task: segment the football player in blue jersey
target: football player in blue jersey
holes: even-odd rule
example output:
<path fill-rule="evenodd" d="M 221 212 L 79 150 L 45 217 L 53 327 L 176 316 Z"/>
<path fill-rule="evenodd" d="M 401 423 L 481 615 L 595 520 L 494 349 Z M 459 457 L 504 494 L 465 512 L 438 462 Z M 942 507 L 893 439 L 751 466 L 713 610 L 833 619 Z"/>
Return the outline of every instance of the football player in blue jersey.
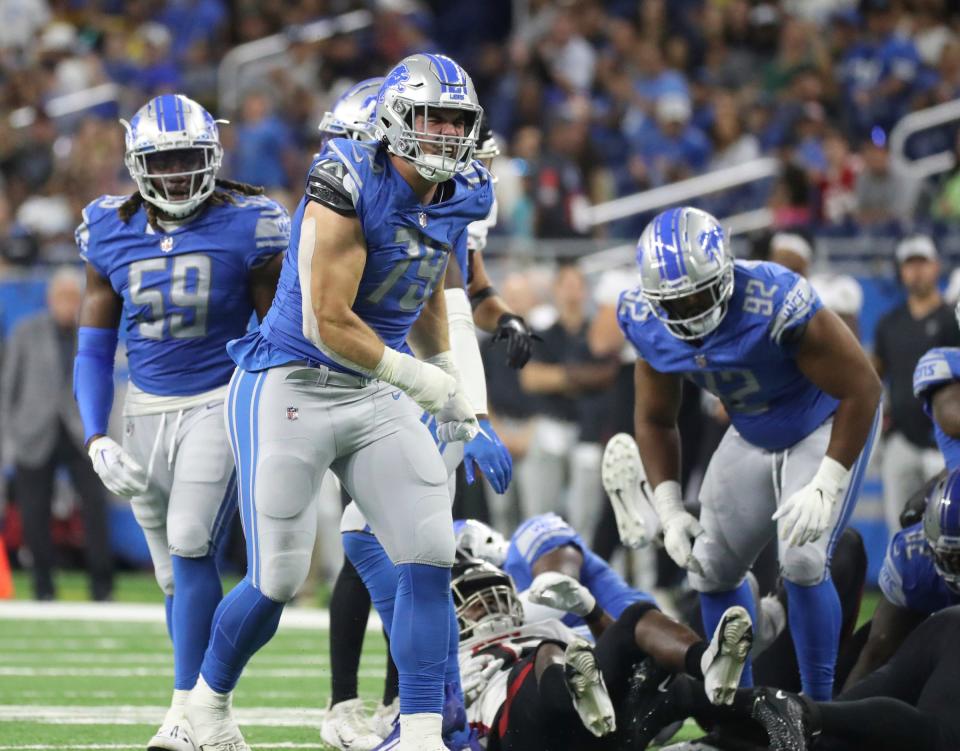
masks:
<path fill-rule="evenodd" d="M 700 593 L 705 630 L 711 634 L 725 608 L 740 603 L 755 617 L 755 604 L 744 575 L 768 540 L 779 531 L 779 559 L 789 601 L 789 620 L 798 658 L 803 689 L 808 696 L 827 699 L 831 694 L 842 611 L 828 569 L 831 552 L 852 511 L 879 425 L 881 385 L 861 347 L 842 321 L 824 308 L 806 280 L 776 264 L 735 261 L 719 222 L 701 210 L 685 207 L 662 212 L 645 229 L 638 242 L 639 286 L 622 294 L 618 310 L 619 325 L 640 356 L 635 367 L 636 437 L 669 555 L 689 571 L 692 585 Z M 716 395 L 724 404 L 732 423 L 710 462 L 702 485 L 700 522 L 684 509 L 678 481 L 680 460 L 676 422 L 681 380 L 685 376 Z"/>
<path fill-rule="evenodd" d="M 481 259 L 488 228 L 495 219 L 495 202 L 489 217 L 468 225 L 467 256 L 448 268 L 444 292 L 448 312 L 449 336 L 455 364 L 463 377 L 465 394 L 477 415 L 481 430 L 469 443 L 440 441 L 435 418 L 425 411 L 422 418 L 431 431 L 445 463 L 452 502 L 455 488 L 455 471 L 463 460 L 468 483 L 474 482 L 475 467 L 479 467 L 497 493 L 505 492 L 512 475 L 512 459 L 487 418 L 486 384 L 474 324 L 507 341 L 508 363 L 521 368 L 529 357 L 533 336 L 521 317 L 514 315 L 491 286 Z M 332 703 L 320 731 L 324 740 L 337 748 L 363 750 L 373 748 L 392 731 L 391 722 L 397 716 L 394 699 L 393 665 L 389 665 L 383 703 L 370 721 L 365 715 L 356 690 L 363 631 L 372 598 L 388 636 L 392 622 L 398 573 L 354 502 L 346 507 L 340 525 L 346 558 L 335 586 L 331 604 L 331 653 L 336 655 L 332 665 Z M 462 696 L 457 675 L 455 619 L 451 618 L 451 642 L 445 684 L 445 739 L 452 749 L 468 741 L 469 732 L 454 721 Z M 476 158 L 487 161 L 498 153 L 492 134 L 481 126 Z"/>
<path fill-rule="evenodd" d="M 846 683 L 847 688 L 889 660 L 906 638 L 922 621 L 935 612 L 960 603 L 960 469 L 955 469 L 935 484 L 928 496 L 923 521 L 897 532 L 890 541 L 879 577 L 880 588 L 884 596 L 873 615 L 868 639 Z"/>
<path fill-rule="evenodd" d="M 915 396 L 922 400 L 924 411 L 933 420 L 936 440 L 944 458 L 947 471 L 960 468 L 960 348 L 949 347 L 931 349 L 919 360 L 914 372 L 913 387 Z M 960 326 L 960 301 L 956 308 L 957 321 Z"/>
<path fill-rule="evenodd" d="M 236 508 L 234 465 L 223 420 L 223 404 L 233 365 L 224 345 L 244 333 L 253 312 L 262 317 L 270 306 L 289 232 L 289 219 L 284 209 L 254 187 L 217 179 L 222 153 L 216 121 L 197 103 L 181 95 L 162 95 L 147 102 L 126 125 L 126 164 L 139 189 L 131 196 L 102 196 L 87 206 L 75 237 L 86 265 L 87 287 L 80 319 L 74 384 L 92 464 L 109 491 L 128 497 L 148 543 L 158 583 L 166 595 L 168 626 L 174 646 L 174 690 L 172 706 L 148 748 L 189 751 L 194 747 L 183 718 L 183 703 L 197 679 L 215 607 L 223 595 L 214 557 L 219 533 L 227 528 Z M 113 366 L 119 326 L 124 333 L 131 378 L 123 410 L 125 425 L 122 447 L 106 434 L 113 395 Z"/>
<path fill-rule="evenodd" d="M 465 258 L 467 224 L 488 215 L 493 198 L 489 173 L 472 159 L 482 112 L 469 76 L 454 61 L 440 55 L 412 55 L 391 70 L 380 89 L 375 118 L 380 142 L 332 139 L 312 165 L 295 218 L 274 303 L 258 329 L 227 346 L 237 365 L 228 396 L 227 423 L 237 462 L 241 512 L 247 537 L 248 573 L 219 605 L 201 672 L 186 710 L 198 742 L 212 751 L 248 749 L 230 711 L 232 692 L 246 663 L 275 633 L 284 604 L 296 594 L 307 574 L 316 531 L 315 489 L 327 468 L 334 470 L 398 569 L 398 585 L 391 651 L 399 670 L 401 751 L 442 751 L 442 709 L 451 617 L 449 583 L 455 548 L 444 464 L 421 417 L 422 409 L 437 416 L 439 438 L 447 442 L 469 440 L 479 431 L 475 414 L 464 394 L 450 350 L 443 282 L 450 256 Z"/>

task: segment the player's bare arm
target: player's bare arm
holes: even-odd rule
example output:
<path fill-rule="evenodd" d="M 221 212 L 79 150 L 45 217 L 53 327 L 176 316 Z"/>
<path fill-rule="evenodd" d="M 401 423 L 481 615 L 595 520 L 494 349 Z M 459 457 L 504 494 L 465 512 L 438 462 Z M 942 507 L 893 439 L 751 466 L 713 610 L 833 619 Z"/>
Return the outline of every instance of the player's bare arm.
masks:
<path fill-rule="evenodd" d="M 325 347 L 340 358 L 372 371 L 383 357 L 384 345 L 375 332 L 356 315 L 352 309 L 366 261 L 366 247 L 359 219 L 341 215 L 315 202 L 310 202 L 306 207 L 301 227 L 300 244 L 301 257 L 312 247 L 310 273 L 311 302 L 319 336 Z"/>
<path fill-rule="evenodd" d="M 837 315 L 826 309 L 821 309 L 813 316 L 802 336 L 796 357 L 797 366 L 810 381 L 840 402 L 835 414 L 827 455 L 847 468 L 852 467 L 866 443 L 882 395 L 882 385 L 867 356 L 852 333 Z"/>
<path fill-rule="evenodd" d="M 951 438 L 960 438 L 960 382 L 954 382 L 939 388 L 934 394 L 931 401 L 931 406 L 934 420 L 943 432 Z"/>
<path fill-rule="evenodd" d="M 283 253 L 275 255 L 264 263 L 251 270 L 249 283 L 251 295 L 258 320 L 262 320 L 271 307 L 275 295 L 283 260 Z"/>
<path fill-rule="evenodd" d="M 643 360 L 637 360 L 634 373 L 636 401 L 634 421 L 636 439 L 650 485 L 654 488 L 666 481 L 678 481 L 680 474 L 680 441 L 677 423 L 680 408 L 682 391 L 682 379 L 677 375 L 659 373 Z"/>
<path fill-rule="evenodd" d="M 869 637 L 848 677 L 844 686 L 844 691 L 848 690 L 864 677 L 888 662 L 906 638 L 926 617 L 922 614 L 893 604 L 882 598 L 874 614 L 870 627 Z"/>
<path fill-rule="evenodd" d="M 91 265 L 86 264 L 86 287 L 79 317 L 79 327 L 115 329 L 119 326 L 123 303 L 122 299 L 115 291 L 108 280 L 104 277 Z M 98 434 L 91 436 L 87 442 L 87 446 L 102 435 Z"/>
<path fill-rule="evenodd" d="M 483 295 L 475 305 L 473 312 L 475 322 L 478 328 L 492 334 L 497 328 L 498 322 L 503 315 L 513 315 L 514 313 L 499 294 Z M 485 269 L 482 252 L 477 251 L 469 253 L 470 271 L 470 277 L 467 289 L 468 295 L 472 300 L 485 290 L 493 290 L 493 285 Z"/>

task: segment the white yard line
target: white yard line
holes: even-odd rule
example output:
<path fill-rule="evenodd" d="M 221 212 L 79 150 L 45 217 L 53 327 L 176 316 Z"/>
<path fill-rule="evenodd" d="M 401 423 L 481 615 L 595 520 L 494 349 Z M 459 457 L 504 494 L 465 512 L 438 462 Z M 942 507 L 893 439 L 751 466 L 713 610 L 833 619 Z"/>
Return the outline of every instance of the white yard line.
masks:
<path fill-rule="evenodd" d="M 101 665 L 108 664 L 125 668 L 158 665 L 169 666 L 173 660 L 170 654 L 139 652 L 80 653 L 58 652 L 28 652 L 24 653 L 0 652 L 0 666 L 9 667 L 24 665 L 87 665 Z M 263 666 L 312 666 L 329 667 L 330 658 L 324 654 L 303 655 L 285 654 L 272 654 L 268 652 L 257 656 L 255 664 Z M 381 654 L 365 657 L 365 663 L 386 666 L 386 656 Z"/>
<path fill-rule="evenodd" d="M 0 722 L 31 722 L 47 724 L 124 725 L 154 724 L 162 720 L 169 706 L 56 706 L 0 705 Z M 247 708 L 234 708 L 234 715 L 240 725 L 268 727 L 319 727 L 326 711 L 322 709 Z"/>
<path fill-rule="evenodd" d="M 59 602 L 0 601 L 0 620 L 48 620 L 93 621 L 109 623 L 165 623 L 165 612 L 162 604 Z M 301 607 L 289 607 L 284 610 L 281 620 L 281 627 L 296 629 L 324 630 L 329 628 L 329 611 L 320 609 Z M 367 626 L 368 631 L 381 631 L 381 625 L 376 613 L 372 613 Z"/>

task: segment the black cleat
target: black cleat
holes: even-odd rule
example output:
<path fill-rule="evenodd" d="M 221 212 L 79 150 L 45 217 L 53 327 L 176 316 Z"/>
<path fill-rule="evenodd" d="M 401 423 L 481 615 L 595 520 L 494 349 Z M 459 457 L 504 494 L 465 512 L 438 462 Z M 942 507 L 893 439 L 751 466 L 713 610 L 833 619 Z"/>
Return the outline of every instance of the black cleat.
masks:
<path fill-rule="evenodd" d="M 675 676 L 656 665 L 651 658 L 647 658 L 636 666 L 630 680 L 625 710 L 628 719 L 625 730 L 630 749 L 644 749 L 667 728 L 678 719 L 677 701 L 672 689 Z"/>
<path fill-rule="evenodd" d="M 811 740 L 810 725 L 806 706 L 800 697 L 782 690 L 769 688 L 760 688 L 755 690 L 751 716 L 764 727 L 769 737 L 770 747 L 773 751 L 807 751 Z"/>

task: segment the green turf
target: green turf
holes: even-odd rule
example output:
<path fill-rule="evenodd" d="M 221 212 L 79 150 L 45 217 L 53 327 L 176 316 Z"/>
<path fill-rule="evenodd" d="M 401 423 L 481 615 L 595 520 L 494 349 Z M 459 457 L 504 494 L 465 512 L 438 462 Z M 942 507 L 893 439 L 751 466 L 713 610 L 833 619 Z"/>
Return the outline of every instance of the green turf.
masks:
<path fill-rule="evenodd" d="M 26 745 L 55 749 L 77 749 L 93 746 L 115 749 L 142 749 L 160 720 L 172 686 L 172 656 L 164 625 L 102 621 L 0 620 L 0 751 L 27 751 Z M 274 639 L 253 659 L 237 691 L 235 705 L 239 711 L 263 710 L 262 722 L 273 722 L 274 714 L 289 718 L 289 709 L 316 710 L 325 707 L 329 697 L 328 633 L 282 627 Z M 243 727 L 253 748 L 322 749 L 314 717 L 295 725 L 273 726 L 258 724 Z M 382 688 L 386 657 L 383 637 L 373 633 L 367 635 L 359 683 L 362 696 L 373 706 Z M 152 576 L 136 574 L 118 577 L 117 599 L 122 601 L 161 602 Z M 58 582 L 61 599 L 84 600 L 87 585 L 82 575 L 62 574 Z M 876 606 L 877 594 L 867 593 L 860 619 L 868 618 Z M 677 738 L 698 738 L 699 730 L 689 722 Z M 18 597 L 29 595 L 28 581 L 17 575 Z M 43 719 L 24 719 L 25 712 L 50 711 Z M 90 708 L 84 723 L 74 722 L 70 712 L 86 712 Z"/>

